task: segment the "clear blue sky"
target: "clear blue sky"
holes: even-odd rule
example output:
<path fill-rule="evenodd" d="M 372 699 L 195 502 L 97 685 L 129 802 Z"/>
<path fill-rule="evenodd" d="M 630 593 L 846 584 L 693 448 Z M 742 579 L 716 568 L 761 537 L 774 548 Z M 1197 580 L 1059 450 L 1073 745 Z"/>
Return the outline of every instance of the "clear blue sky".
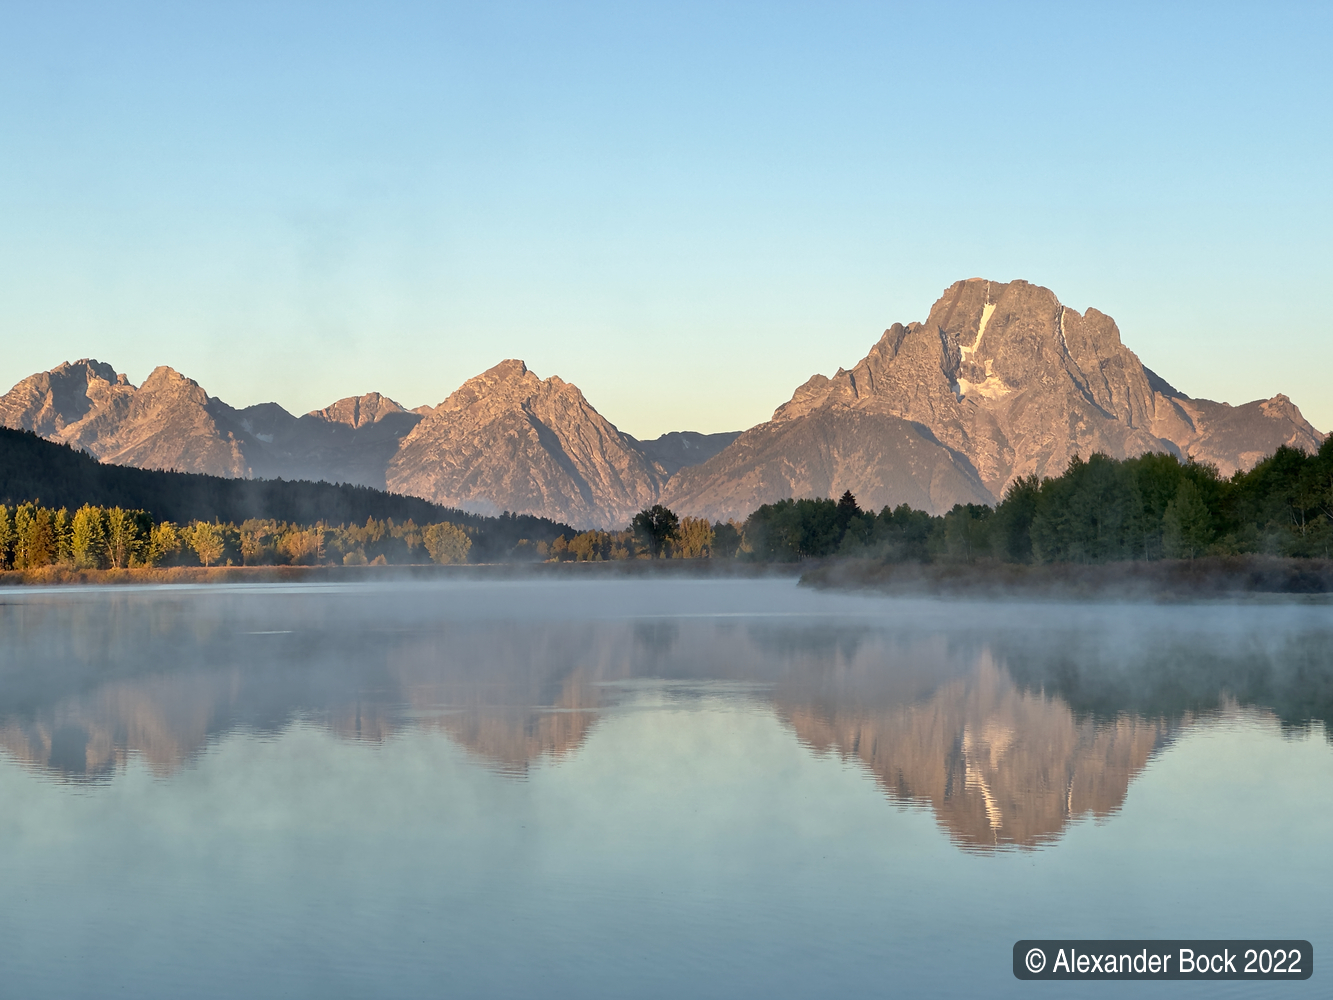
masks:
<path fill-rule="evenodd" d="M 1333 5 L 1130 5 L 580 4 L 0 3 L 0 391 L 31 372 L 91 354 L 140 381 L 157 363 L 173 365 L 234 406 L 274 399 L 296 413 L 374 389 L 412 405 L 438 402 L 466 378 L 509 356 L 577 383 L 604 415 L 632 434 L 741 428 L 765 419 L 808 376 L 854 364 L 892 321 L 921 320 L 944 288 L 959 277 L 1024 278 L 1051 287 L 1068 306 L 1107 311 L 1143 361 L 1188 393 L 1237 403 L 1286 391 L 1321 430 L 1332 430 Z"/>

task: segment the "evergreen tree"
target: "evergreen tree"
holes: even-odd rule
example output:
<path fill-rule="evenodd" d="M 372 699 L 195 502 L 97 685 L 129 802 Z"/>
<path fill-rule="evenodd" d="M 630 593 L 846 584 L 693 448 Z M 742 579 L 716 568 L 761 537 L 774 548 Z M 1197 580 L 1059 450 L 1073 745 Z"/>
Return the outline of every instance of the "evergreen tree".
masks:
<path fill-rule="evenodd" d="M 635 515 L 631 523 L 631 527 L 637 537 L 641 539 L 654 559 L 660 558 L 667 543 L 676 540 L 679 536 L 679 519 L 675 513 L 661 504 L 656 504 L 649 508 L 641 511 Z"/>
<path fill-rule="evenodd" d="M 940 534 L 944 553 L 953 561 L 973 562 L 980 554 L 990 551 L 990 518 L 993 512 L 989 506 L 974 504 L 957 504 L 943 518 L 943 530 Z"/>
<path fill-rule="evenodd" d="M 1191 479 L 1182 477 L 1175 497 L 1168 503 L 1163 520 L 1163 542 L 1168 557 L 1193 559 L 1204 552 L 1213 539 L 1214 535 L 1211 515 L 1198 488 Z"/>
<path fill-rule="evenodd" d="M 1033 552 L 1031 530 L 1040 491 L 1040 482 L 1037 475 L 1016 478 L 1006 490 L 1004 498 L 994 512 L 991 527 L 991 548 L 997 557 L 1005 561 L 1025 563 L 1031 561 Z"/>
<path fill-rule="evenodd" d="M 854 496 L 850 490 L 846 490 L 837 502 L 837 511 L 838 519 L 845 529 L 852 519 L 860 516 L 862 512 Z"/>

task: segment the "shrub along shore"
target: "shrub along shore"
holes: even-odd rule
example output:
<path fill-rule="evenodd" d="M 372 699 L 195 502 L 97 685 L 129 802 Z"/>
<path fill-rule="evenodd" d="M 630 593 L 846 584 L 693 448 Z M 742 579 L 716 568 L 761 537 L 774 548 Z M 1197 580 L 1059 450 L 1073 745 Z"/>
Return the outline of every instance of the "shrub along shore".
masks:
<path fill-rule="evenodd" d="M 997 506 L 959 505 L 940 517 L 902 505 L 864 512 L 849 491 L 839 499 L 788 499 L 759 507 L 743 522 L 681 518 L 661 504 L 640 512 L 624 530 L 578 532 L 541 519 L 506 517 L 425 524 L 368 517 L 365 524 L 299 524 L 269 519 L 173 523 L 139 510 L 85 504 L 72 512 L 33 501 L 0 507 L 0 569 L 8 582 L 81 582 L 105 579 L 197 579 L 198 569 L 453 565 L 470 563 L 695 562 L 778 565 L 803 564 L 809 582 L 957 590 L 962 586 L 1025 588 L 1135 579 L 1156 588 L 1210 576 L 1232 590 L 1330 591 L 1327 565 L 1333 558 L 1333 442 L 1331 437 L 1315 456 L 1284 446 L 1246 472 L 1223 479 L 1214 467 L 1157 453 L 1119 461 L 1100 455 L 1073 459 L 1061 477 L 1017 479 Z M 1194 569 L 1147 568 L 1157 563 Z"/>

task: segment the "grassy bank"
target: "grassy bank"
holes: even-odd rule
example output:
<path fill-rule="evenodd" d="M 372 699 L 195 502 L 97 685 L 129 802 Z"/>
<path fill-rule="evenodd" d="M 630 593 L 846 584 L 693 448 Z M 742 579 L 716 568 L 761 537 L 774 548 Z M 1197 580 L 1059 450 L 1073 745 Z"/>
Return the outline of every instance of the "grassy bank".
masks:
<path fill-rule="evenodd" d="M 1036 565 L 990 562 L 958 563 L 888 563 L 876 560 L 832 559 L 807 569 L 800 578 L 803 585 L 844 589 L 871 589 L 889 594 L 998 598 L 1177 600 L 1222 598 L 1246 595 L 1333 595 L 1333 560 L 1260 556 L 1232 556 L 1183 560 L 1127 561 L 1096 564 L 1056 563 Z"/>
<path fill-rule="evenodd" d="M 0 572 L 0 586 L 241 584 L 246 583 L 335 583 L 412 580 L 487 580 L 533 578 L 595 579 L 609 577 L 733 578 L 792 577 L 800 571 L 796 564 L 759 564 L 728 560 L 638 560 L 603 562 L 557 563 L 506 563 L 446 565 L 361 565 L 175 567 L 93 570 L 51 565 L 35 569 Z"/>

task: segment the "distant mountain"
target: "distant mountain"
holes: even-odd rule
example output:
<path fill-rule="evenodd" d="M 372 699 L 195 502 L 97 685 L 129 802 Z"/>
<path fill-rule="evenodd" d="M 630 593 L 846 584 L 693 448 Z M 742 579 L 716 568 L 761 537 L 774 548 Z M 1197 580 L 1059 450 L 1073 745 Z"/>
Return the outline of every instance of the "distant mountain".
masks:
<path fill-rule="evenodd" d="M 437 406 L 409 410 L 377 392 L 349 398 L 296 418 L 274 402 L 234 409 L 171 368 L 159 367 L 138 388 L 101 361 L 87 359 L 28 377 L 0 399 L 0 424 L 71 444 L 108 463 L 243 478 L 312 479 L 366 485 L 476 512 L 533 514 L 581 527 L 623 527 L 635 511 L 660 500 L 684 515 L 742 519 L 758 505 L 791 496 L 836 496 L 849 488 L 866 509 L 904 503 L 939 514 L 957 503 L 995 503 L 1015 477 L 1058 475 L 1074 454 L 1123 458 L 1155 450 L 1215 463 L 1226 476 L 1286 444 L 1314 451 L 1324 439 L 1284 394 L 1239 406 L 1188 397 L 1149 369 L 1122 342 L 1114 320 L 1093 308 L 1082 314 L 1061 304 L 1051 290 L 1027 283 L 970 279 L 950 285 L 923 323 L 893 324 L 854 369 L 810 378 L 765 422 L 739 434 L 670 433 L 642 442 L 616 429 L 570 382 L 536 376 L 519 360 L 507 360 L 470 380 Z"/>
<path fill-rule="evenodd" d="M 343 399 L 319 411 L 297 418 L 274 402 L 237 409 L 209 395 L 198 383 L 165 366 L 155 369 L 139 388 L 101 361 L 86 359 L 26 378 L 0 399 L 0 425 L 29 431 L 75 446 L 110 464 L 201 473 L 232 478 L 256 477 L 321 480 L 385 488 L 384 470 L 402 439 L 422 417 L 377 393 Z"/>
<path fill-rule="evenodd" d="M 653 503 L 668 475 L 589 404 L 577 387 L 556 377 L 541 380 L 520 360 L 507 360 L 468 381 L 425 417 L 404 440 L 389 464 L 386 480 L 390 490 L 421 496 L 443 504 L 491 514 L 506 509 L 560 518 L 580 527 L 623 526 L 638 510 Z"/>
<path fill-rule="evenodd" d="M 275 403 L 260 404 L 238 411 L 243 429 L 258 439 L 260 446 L 249 448 L 251 475 L 355 483 L 385 490 L 385 469 L 402 442 L 422 418 L 419 412 L 410 411 L 377 392 L 361 396 L 344 398 L 325 408 L 296 418 Z"/>
<path fill-rule="evenodd" d="M 31 430 L 43 436 L 75 446 L 108 463 L 146 468 L 172 469 L 231 477 L 248 475 L 247 436 L 242 430 L 235 410 L 210 397 L 193 381 L 166 367 L 156 368 L 138 389 L 108 365 L 89 359 L 26 378 L 0 399 L 0 422 L 11 428 Z"/>
<path fill-rule="evenodd" d="M 86 359 L 25 378 L 0 399 L 0 425 L 25 430 L 79 448 L 107 463 L 225 477 L 326 481 L 388 489 L 481 513 L 510 511 L 555 519 L 582 527 L 623 527 L 633 513 L 656 500 L 661 486 L 673 472 L 716 454 L 737 435 L 672 432 L 650 441 L 639 441 L 613 427 L 587 401 L 576 387 L 557 378 L 539 380 L 522 361 L 507 361 L 468 382 L 438 406 L 408 410 L 379 392 L 344 399 L 297 418 L 274 402 L 235 409 L 169 367 L 158 367 L 139 388 L 102 361 Z"/>
<path fill-rule="evenodd" d="M 737 438 L 741 432 L 725 432 L 709 434 L 685 431 L 667 433 L 648 441 L 640 441 L 631 437 L 629 439 L 635 449 L 670 475 L 686 467 L 701 463 L 719 452 Z"/>
<path fill-rule="evenodd" d="M 46 506 L 75 508 L 84 503 L 147 510 L 158 519 L 180 522 L 217 519 L 239 523 L 248 518 L 271 518 L 299 523 L 363 523 L 367 517 L 416 520 L 417 524 L 459 519 L 459 514 L 419 498 L 396 495 L 359 486 L 239 479 L 104 464 L 77 450 L 28 433 L 0 427 L 0 502 L 11 504 L 38 499 Z"/>
<path fill-rule="evenodd" d="M 1224 476 L 1248 467 L 1283 443 L 1314 451 L 1324 438 L 1283 394 L 1237 407 L 1188 397 L 1148 370 L 1122 342 L 1114 320 L 1092 308 L 1083 315 L 1061 304 L 1050 290 L 1021 281 L 1005 284 L 974 278 L 951 285 L 932 308 L 926 322 L 892 326 L 859 364 L 830 378 L 815 374 L 765 423 L 747 431 L 713 458 L 677 473 L 664 492 L 664 502 L 681 512 L 741 518 L 757 505 L 793 495 L 838 495 L 847 488 L 869 509 L 906 502 L 939 514 L 959 502 L 996 502 L 1016 476 L 1060 474 L 1072 456 L 1102 452 L 1118 459 L 1156 450 L 1217 464 Z"/>

